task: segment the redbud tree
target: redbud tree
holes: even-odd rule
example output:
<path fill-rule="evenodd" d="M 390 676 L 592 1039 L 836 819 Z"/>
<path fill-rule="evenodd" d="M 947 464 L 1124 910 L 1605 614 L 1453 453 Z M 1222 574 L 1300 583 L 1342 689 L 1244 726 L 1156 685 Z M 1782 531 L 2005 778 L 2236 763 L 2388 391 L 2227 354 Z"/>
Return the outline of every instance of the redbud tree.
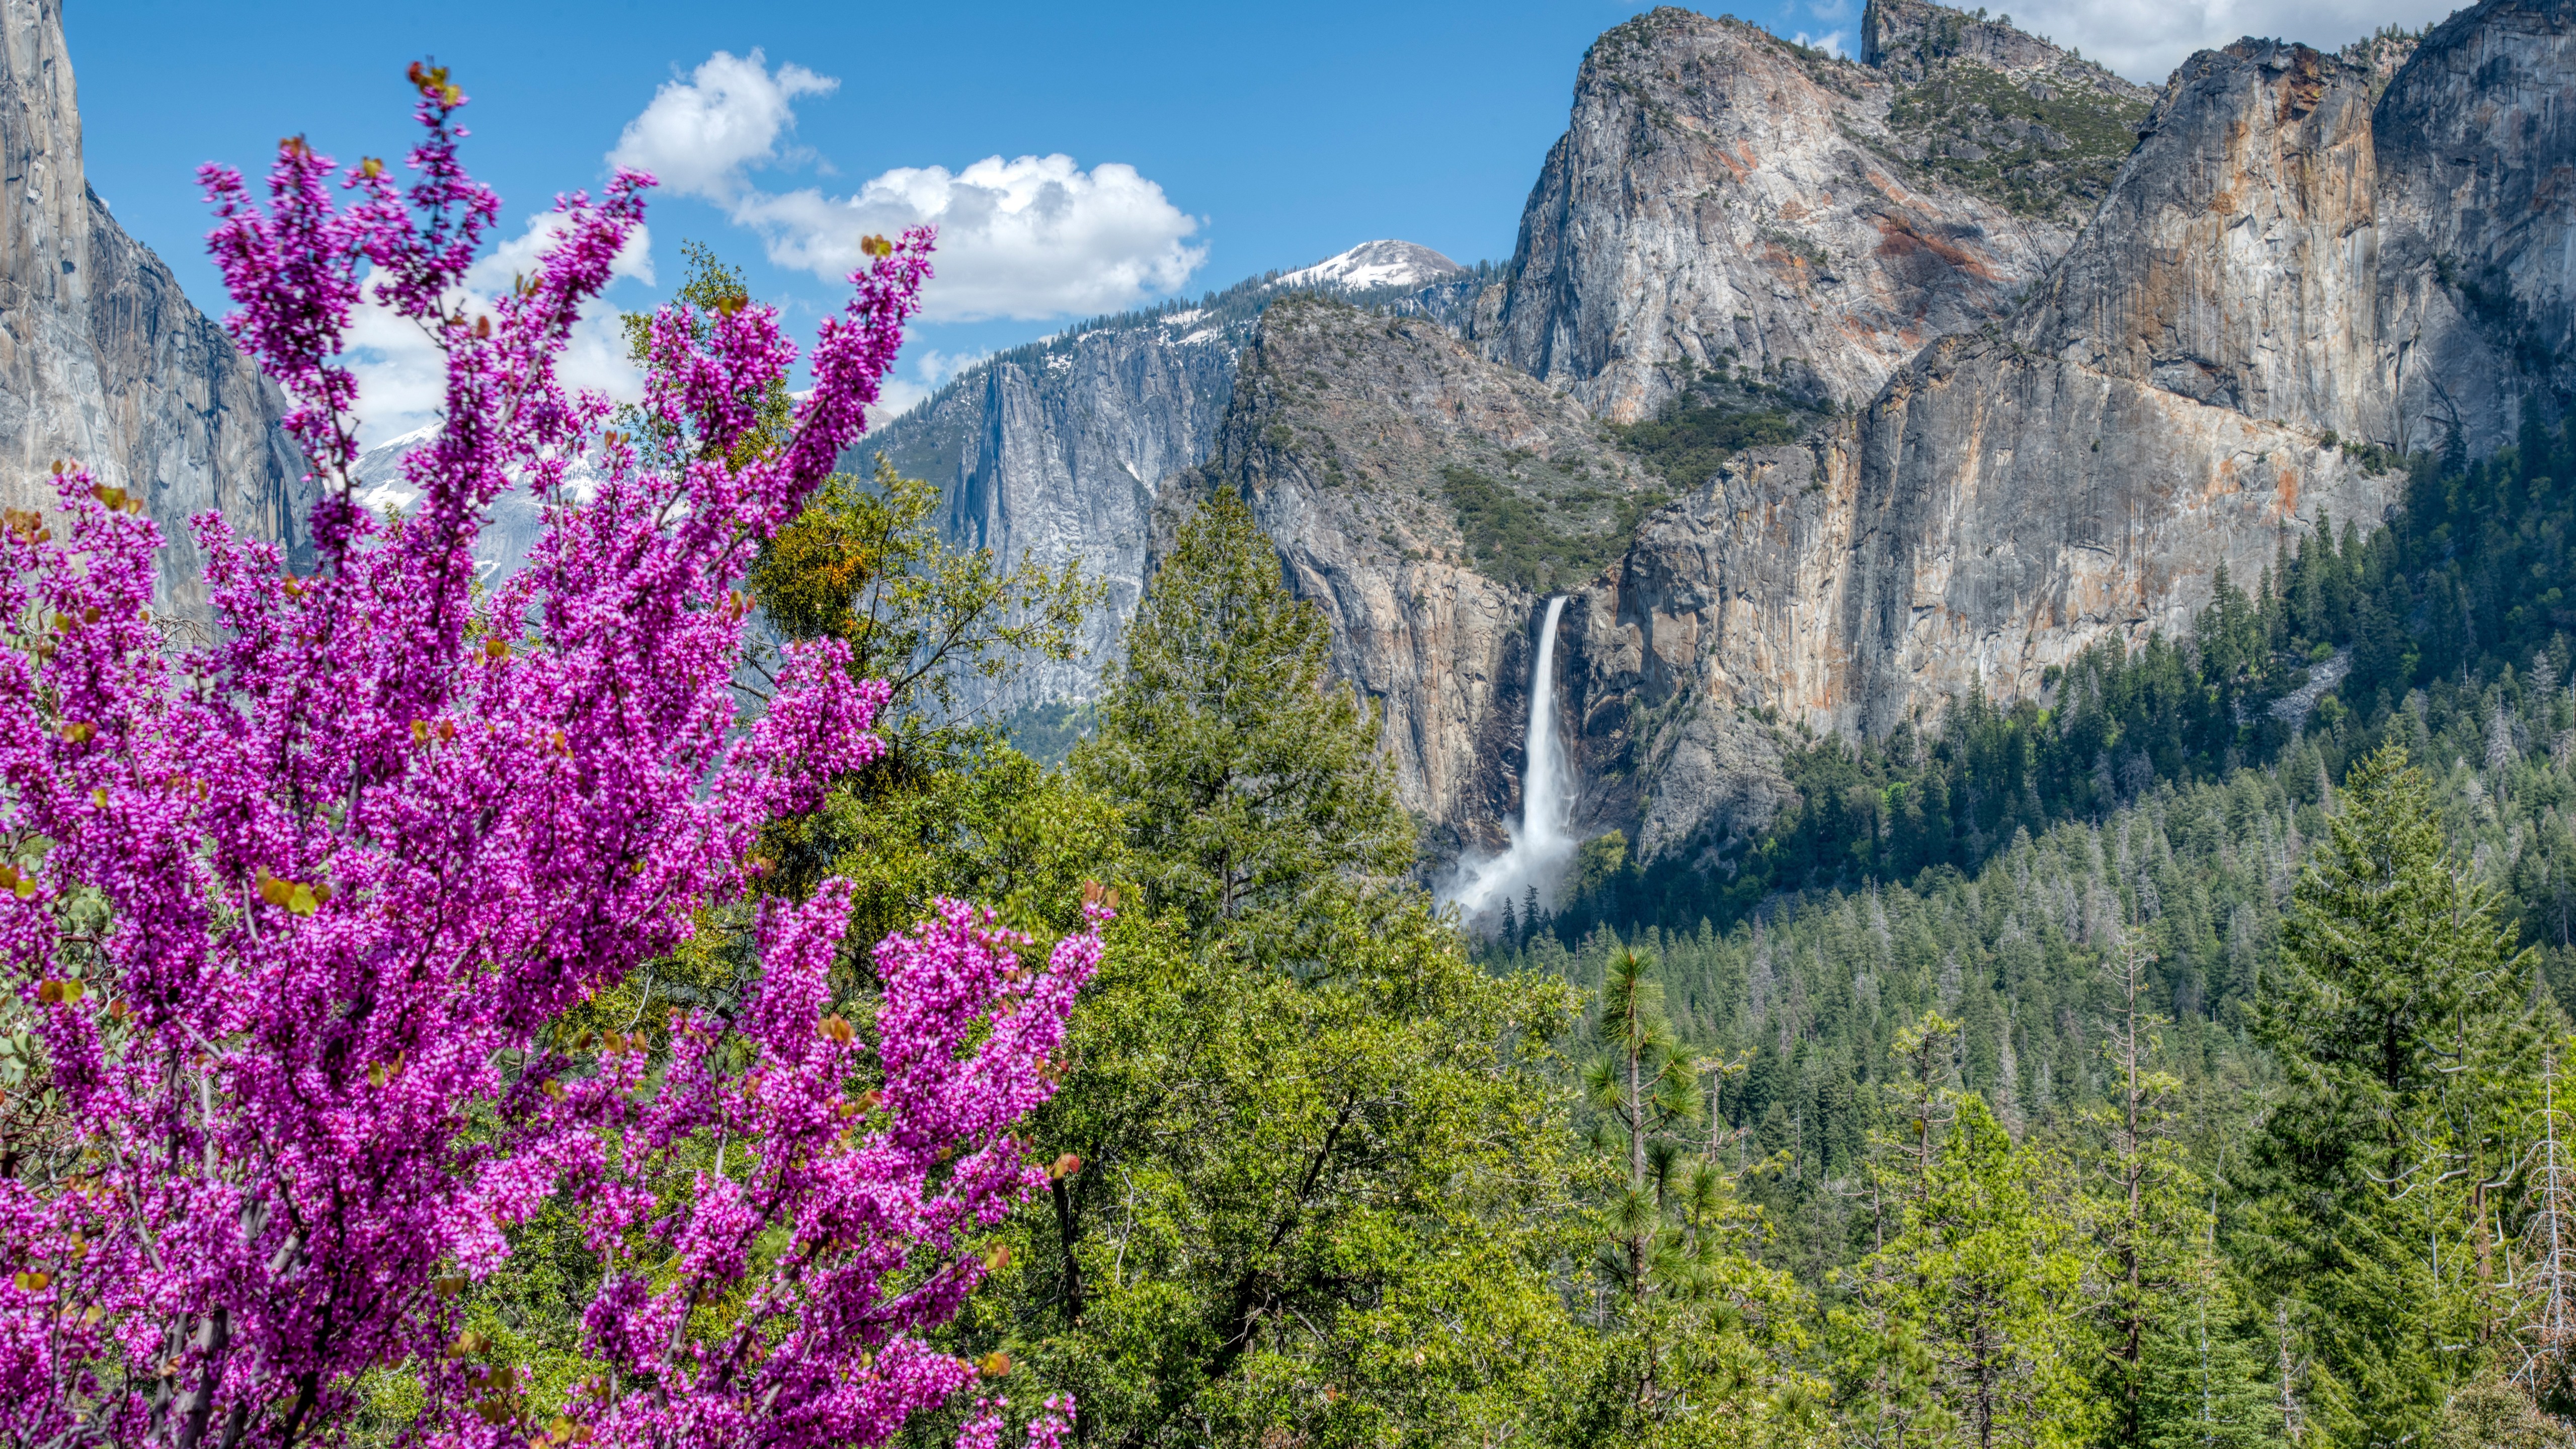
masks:
<path fill-rule="evenodd" d="M 651 320 L 645 427 L 697 446 L 646 458 L 598 396 L 566 389 L 556 359 L 642 217 L 645 174 L 559 200 L 551 250 L 505 297 L 480 302 L 463 285 L 500 205 L 458 162 L 460 93 L 442 69 L 413 68 L 420 136 L 403 186 L 376 160 L 342 172 L 298 138 L 281 144 L 262 199 L 228 168 L 205 169 L 234 336 L 285 388 L 316 485 L 313 572 L 291 576 L 278 549 L 200 516 L 215 629 L 182 648 L 150 614 L 157 532 L 131 499 L 59 464 L 60 511 L 10 515 L 0 577 L 0 961 L 31 1016 L 53 1111 L 0 1155 L 0 1437 L 15 1445 L 286 1445 L 343 1433 L 370 1369 L 412 1374 L 427 1405 L 404 1437 L 436 1446 L 875 1444 L 979 1375 L 925 1342 L 985 1273 L 978 1236 L 1045 1179 L 1013 1129 L 1047 1095 L 1070 1001 L 1099 958 L 1101 910 L 1049 951 L 955 902 L 874 948 L 882 997 L 858 1026 L 831 1010 L 827 976 L 848 917 L 843 885 L 761 907 L 762 975 L 738 1010 L 567 1043 L 549 1025 L 682 943 L 707 903 L 758 894 L 748 859 L 761 821 L 815 805 L 829 776 L 871 758 L 884 685 L 852 680 L 836 643 L 794 648 L 754 719 L 738 704 L 748 566 L 858 433 L 928 274 L 929 233 L 871 240 L 846 310 L 823 323 L 785 436 L 745 443 L 798 354 L 765 306 L 666 307 Z M 562 1201 L 602 1267 L 581 1331 L 596 1373 L 545 1411 L 461 1321 L 457 1295 L 508 1256 L 511 1227 Z M 443 427 L 402 463 L 417 511 L 379 520 L 356 500 L 356 383 L 342 356 L 353 309 L 371 301 L 424 328 L 444 353 Z M 547 508 L 547 532 L 521 571 L 480 595 L 470 552 L 487 506 L 517 487 Z M 997 1442 L 996 1402 L 969 1416 L 967 1443 Z M 1051 1445 L 1071 1405 L 1050 1403 L 1029 1434 Z"/>

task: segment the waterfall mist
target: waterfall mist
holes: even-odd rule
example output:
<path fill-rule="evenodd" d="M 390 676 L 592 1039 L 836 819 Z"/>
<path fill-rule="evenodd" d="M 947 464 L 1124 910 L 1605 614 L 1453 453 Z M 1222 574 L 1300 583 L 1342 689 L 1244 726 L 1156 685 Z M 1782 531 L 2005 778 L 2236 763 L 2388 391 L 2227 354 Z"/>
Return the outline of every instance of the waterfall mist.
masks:
<path fill-rule="evenodd" d="M 1462 916 L 1471 921 L 1508 901 L 1519 902 L 1532 885 L 1552 905 L 1562 868 L 1577 844 L 1571 833 L 1574 793 L 1567 759 L 1557 735 L 1553 659 L 1559 621 L 1566 599 L 1561 596 L 1549 600 L 1532 673 L 1522 792 L 1523 806 L 1520 822 L 1509 829 L 1509 846 L 1502 854 L 1486 859 L 1462 859 L 1442 894 L 1459 906 Z"/>

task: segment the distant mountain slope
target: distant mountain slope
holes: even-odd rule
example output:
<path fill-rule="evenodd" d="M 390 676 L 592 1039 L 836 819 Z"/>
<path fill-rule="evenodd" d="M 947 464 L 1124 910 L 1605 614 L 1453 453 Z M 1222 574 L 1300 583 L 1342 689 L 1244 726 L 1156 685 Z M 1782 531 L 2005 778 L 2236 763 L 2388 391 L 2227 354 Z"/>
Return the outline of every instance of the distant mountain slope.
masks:
<path fill-rule="evenodd" d="M 1038 668 L 1001 690 L 966 689 L 974 706 L 1001 715 L 1047 702 L 1089 700 L 1139 593 L 1146 570 L 1151 510 L 1167 478 L 1206 460 L 1232 395 L 1238 358 L 1264 308 L 1286 296 L 1321 294 L 1423 314 L 1450 316 L 1471 305 L 1485 278 L 1425 247 L 1383 239 L 1369 242 L 1299 271 L 1252 278 L 1199 298 L 1089 322 L 977 363 L 929 399 L 855 445 L 843 466 L 862 472 L 880 451 L 903 473 L 938 483 L 947 499 L 943 530 L 951 542 L 1055 566 L 1076 558 L 1109 585 L 1109 600 L 1087 629 L 1086 659 Z"/>
<path fill-rule="evenodd" d="M 60 0 L 13 0 L 0 7 L 0 161 L 9 185 L 0 202 L 0 477 L 0 500 L 13 507 L 52 508 L 50 465 L 56 458 L 84 463 L 103 481 L 139 493 L 165 537 L 159 598 L 175 610 L 203 609 L 202 558 L 188 536 L 188 518 L 211 508 L 253 536 L 284 540 L 291 556 L 303 557 L 306 490 L 300 455 L 276 427 L 284 401 L 213 323 L 190 304 L 165 264 L 125 233 L 85 181 L 75 80 L 62 33 Z"/>
<path fill-rule="evenodd" d="M 1414 290 L 1468 270 L 1436 251 L 1401 240 L 1369 241 L 1314 266 L 1282 274 L 1270 284 L 1279 289 L 1338 289 L 1349 293 L 1391 289 Z"/>

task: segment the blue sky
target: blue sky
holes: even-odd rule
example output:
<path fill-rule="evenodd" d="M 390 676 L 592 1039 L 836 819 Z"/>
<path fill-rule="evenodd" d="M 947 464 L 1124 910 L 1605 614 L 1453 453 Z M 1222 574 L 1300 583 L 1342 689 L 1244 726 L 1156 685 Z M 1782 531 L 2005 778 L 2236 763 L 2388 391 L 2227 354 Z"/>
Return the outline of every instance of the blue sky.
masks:
<path fill-rule="evenodd" d="M 88 177 L 126 227 L 168 259 L 201 307 L 225 307 L 200 241 L 208 223 L 191 172 L 211 158 L 258 170 L 281 135 L 301 133 L 344 162 L 408 145 L 404 65 L 433 54 L 471 93 L 469 164 L 504 195 L 513 232 L 560 189 L 598 184 L 620 143 L 674 181 L 652 209 L 650 262 L 611 295 L 622 306 L 646 306 L 678 277 L 681 240 L 709 242 L 805 324 L 839 295 L 827 282 L 854 197 L 869 221 L 944 204 L 953 230 L 981 199 L 1000 219 L 957 250 L 938 311 L 907 352 L 906 383 L 935 382 L 948 361 L 1044 334 L 1071 317 L 1309 263 L 1365 239 L 1400 236 L 1466 261 L 1509 256 L 1523 201 L 1566 117 L 1576 65 L 1592 37 L 1643 8 L 1627 0 L 1494 0 L 1474 5 L 1404 3 L 849 6 L 845 4 L 489 3 L 359 6 L 266 0 L 255 10 L 142 0 L 69 0 L 66 23 L 82 104 Z M 2425 0 L 2179 0 L 2161 5 L 2037 0 L 2021 21 L 2141 79 L 2156 80 L 2192 49 L 2252 31 L 2331 45 L 2386 22 L 2419 23 L 2448 9 Z M 1766 0 L 1735 11 L 1784 34 L 1855 46 L 1861 0 Z M 1057 230 L 1011 209 L 1041 193 L 1056 198 Z"/>

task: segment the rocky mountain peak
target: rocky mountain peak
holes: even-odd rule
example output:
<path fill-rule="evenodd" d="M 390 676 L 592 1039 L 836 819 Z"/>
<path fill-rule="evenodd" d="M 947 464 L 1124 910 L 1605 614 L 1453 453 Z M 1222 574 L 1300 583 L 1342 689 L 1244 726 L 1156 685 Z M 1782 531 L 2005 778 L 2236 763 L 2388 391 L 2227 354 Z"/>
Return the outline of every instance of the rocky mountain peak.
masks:
<path fill-rule="evenodd" d="M 1371 291 L 1387 288 L 1418 288 L 1468 270 L 1440 252 L 1410 242 L 1388 239 L 1365 242 L 1312 266 L 1280 275 L 1272 284 L 1280 288 L 1330 288 L 1352 292 Z"/>
<path fill-rule="evenodd" d="M 1654 415 L 1678 393 L 1682 371 L 1725 363 L 1780 382 L 1820 405 L 1864 402 L 1907 357 L 1933 338 L 2001 316 L 2065 246 L 2072 232 L 2050 213 L 2014 207 L 1916 163 L 1915 148 L 1890 122 L 1899 89 L 1871 68 L 1797 47 L 1747 23 L 1665 7 L 1604 33 L 1584 58 L 1567 131 L 1551 151 L 1529 200 L 1508 279 L 1479 312 L 1474 329 L 1488 356 L 1565 387 L 1597 414 L 1622 423 Z"/>
<path fill-rule="evenodd" d="M 2081 229 L 2130 150 L 2157 94 L 2001 20 L 1915 0 L 1872 0 L 1863 16 L 1863 62 L 1895 86 L 1888 119 L 1899 150 L 1919 176 L 1934 176 L 2004 204 L 2019 214 L 2047 217 L 2070 229 Z"/>
<path fill-rule="evenodd" d="M 2337 52 L 2338 58 L 2359 67 L 2369 75 L 2374 102 L 2417 49 L 2423 37 L 2400 27 L 2384 27 L 2372 35 L 2346 44 Z"/>

